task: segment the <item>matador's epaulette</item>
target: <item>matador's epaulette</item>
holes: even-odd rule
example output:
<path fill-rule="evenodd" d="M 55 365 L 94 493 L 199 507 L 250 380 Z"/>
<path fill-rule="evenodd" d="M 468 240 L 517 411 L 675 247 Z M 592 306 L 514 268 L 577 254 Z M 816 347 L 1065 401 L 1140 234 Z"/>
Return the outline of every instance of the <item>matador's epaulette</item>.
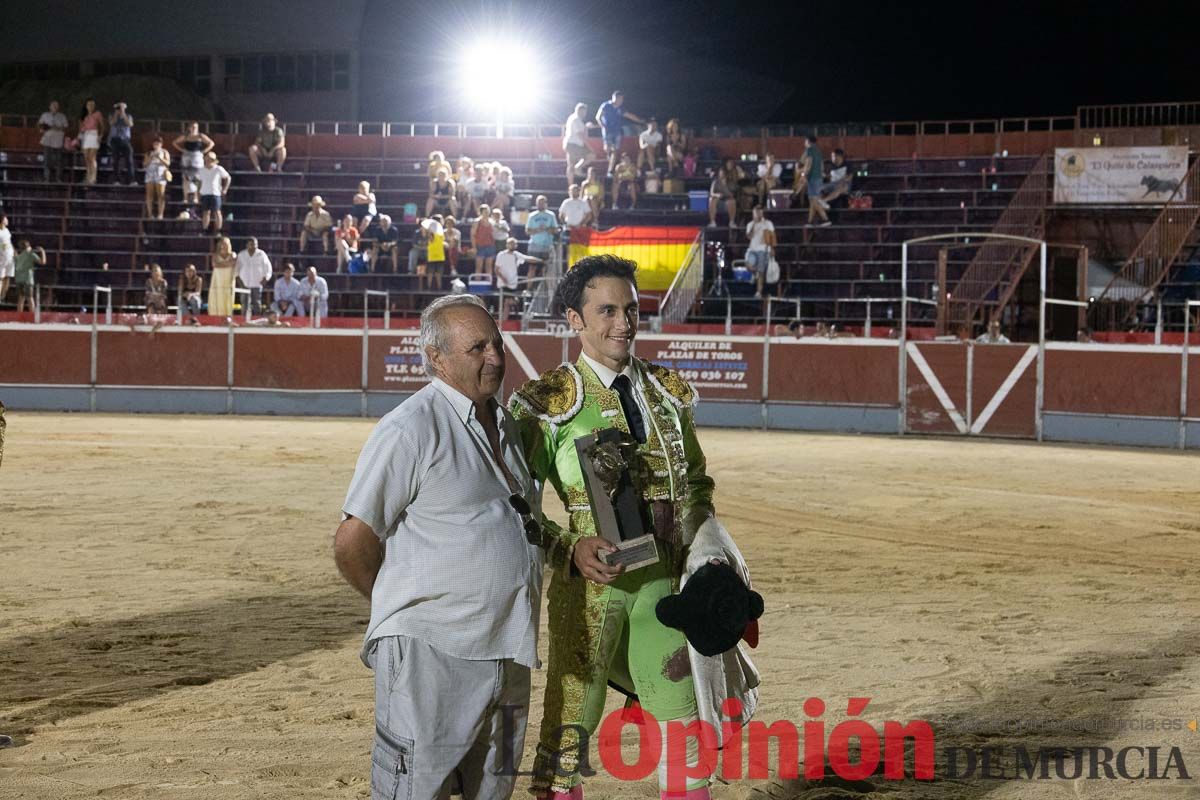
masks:
<path fill-rule="evenodd" d="M 638 360 L 643 372 L 659 391 L 674 405 L 681 410 L 692 408 L 696 405 L 699 399 L 697 390 L 687 381 L 675 371 L 639 358 Z"/>
<path fill-rule="evenodd" d="M 510 407 L 523 410 L 546 422 L 557 424 L 570 420 L 582 409 L 584 394 L 582 377 L 572 364 L 566 363 L 544 373 L 538 378 L 527 382 L 514 392 L 510 401 Z"/>

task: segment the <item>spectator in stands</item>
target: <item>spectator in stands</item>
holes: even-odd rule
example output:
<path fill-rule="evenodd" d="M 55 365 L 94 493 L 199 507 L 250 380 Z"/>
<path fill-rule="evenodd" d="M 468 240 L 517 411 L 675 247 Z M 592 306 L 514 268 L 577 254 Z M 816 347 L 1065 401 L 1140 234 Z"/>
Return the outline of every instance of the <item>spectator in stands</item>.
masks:
<path fill-rule="evenodd" d="M 396 274 L 398 266 L 399 228 L 393 224 L 390 215 L 382 214 L 378 219 L 379 223 L 373 234 L 373 245 L 370 258 L 373 272 L 381 269 L 383 257 L 388 257 L 391 262 L 391 272 Z"/>
<path fill-rule="evenodd" d="M 11 232 L 8 226 L 8 217 L 0 211 L 0 305 L 4 302 L 9 286 L 10 281 L 14 274 L 14 249 L 12 243 Z"/>
<path fill-rule="evenodd" d="M 212 258 L 212 274 L 208 297 L 208 314 L 220 317 L 229 317 L 233 314 L 234 280 L 237 258 L 229 238 L 225 236 L 219 236 Z"/>
<path fill-rule="evenodd" d="M 41 114 L 37 125 L 42 131 L 40 143 L 43 149 L 43 171 L 44 179 L 49 182 L 53 174 L 53 180 L 62 181 L 62 165 L 65 134 L 68 124 L 66 116 L 60 112 L 59 101 L 50 101 L 49 110 Z"/>
<path fill-rule="evenodd" d="M 471 229 L 471 240 L 475 255 L 475 272 L 491 277 L 496 253 L 495 240 L 495 232 L 492 225 L 491 208 L 486 204 L 479 206 L 479 215 Z"/>
<path fill-rule="evenodd" d="M 170 154 L 163 146 L 163 139 L 157 135 L 153 141 L 151 149 L 145 153 L 143 164 L 145 185 L 145 196 L 146 218 L 162 220 L 164 217 L 166 201 L 166 187 L 171 178 L 169 167 L 170 163 Z"/>
<path fill-rule="evenodd" d="M 253 313 L 261 313 L 262 307 L 262 290 L 273 274 L 270 259 L 258 246 L 257 238 L 251 237 L 247 240 L 245 249 L 238 253 L 236 261 L 236 277 L 243 287 L 250 291 L 250 305 Z"/>
<path fill-rule="evenodd" d="M 181 184 L 184 204 L 194 202 L 199 206 L 200 198 L 200 183 L 199 174 L 205 163 L 205 155 L 214 149 L 216 143 L 209 137 L 201 132 L 198 121 L 190 121 L 188 125 L 186 134 L 176 137 L 171 146 L 180 153 L 180 164 L 183 175 Z"/>
<path fill-rule="evenodd" d="M 663 140 L 663 135 L 658 129 L 656 118 L 650 118 L 647 123 L 647 127 L 639 135 L 639 149 L 637 166 L 639 170 L 644 169 L 648 171 L 654 171 L 659 148 Z"/>
<path fill-rule="evenodd" d="M 145 285 L 144 304 L 146 308 L 146 314 L 166 314 L 168 303 L 168 283 L 163 275 L 161 266 L 153 263 L 150 267 L 150 273 Z"/>
<path fill-rule="evenodd" d="M 505 241 L 510 234 L 510 226 L 507 220 L 505 220 L 499 209 L 493 208 L 491 211 L 491 218 L 494 240 L 497 246 L 497 251 L 499 251 L 499 243 Z"/>
<path fill-rule="evenodd" d="M 428 233 L 419 223 L 413 230 L 413 237 L 408 256 L 408 274 L 418 276 L 418 290 L 423 291 L 427 288 L 426 267 L 428 248 Z"/>
<path fill-rule="evenodd" d="M 300 281 L 294 278 L 295 267 L 291 262 L 284 264 L 284 274 L 275 280 L 273 287 L 273 301 L 269 309 L 283 317 L 305 317 L 305 295 Z"/>
<path fill-rule="evenodd" d="M 472 178 L 474 171 L 473 161 L 468 157 L 464 156 L 459 158 L 457 167 L 453 177 L 456 184 L 456 198 L 457 206 L 465 216 L 471 212 L 471 203 L 467 181 Z"/>
<path fill-rule="evenodd" d="M 824 157 L 818 145 L 816 135 L 806 135 L 806 149 L 798 167 L 793 188 L 793 196 L 797 197 L 804 192 L 809 199 L 808 223 L 812 226 L 817 218 L 821 220 L 820 227 L 827 227 L 831 224 L 825 211 L 819 202 L 824 173 Z"/>
<path fill-rule="evenodd" d="M 666 154 L 668 165 L 668 171 L 672 176 L 682 169 L 684 159 L 688 151 L 688 139 L 681 129 L 677 118 L 673 118 L 668 121 L 666 128 Z"/>
<path fill-rule="evenodd" d="M 427 176 L 431 181 L 435 179 L 440 171 L 444 170 L 448 176 L 453 172 L 453 166 L 447 161 L 443 152 L 435 150 L 430 153 L 428 159 Z"/>
<path fill-rule="evenodd" d="M 520 265 L 527 262 L 533 264 L 544 264 L 544 260 L 520 253 L 517 249 L 518 243 L 514 237 L 507 237 L 505 249 L 496 256 L 496 285 L 500 288 L 513 291 L 518 289 L 520 278 L 519 271 Z M 508 319 L 508 309 L 505 308 L 503 318 Z M 506 298 L 506 307 L 508 302 Z"/>
<path fill-rule="evenodd" d="M 198 172 L 202 231 L 208 233 L 211 219 L 213 223 L 213 233 L 218 234 L 222 228 L 223 220 L 222 204 L 231 184 L 231 175 L 219 162 L 217 154 L 210 150 L 204 154 L 204 165 Z"/>
<path fill-rule="evenodd" d="M 315 266 L 309 266 L 306 277 L 301 283 L 302 298 L 311 314 L 317 318 L 317 323 L 328 315 L 328 304 L 329 290 L 326 280 L 319 276 Z"/>
<path fill-rule="evenodd" d="M 758 204 L 765 208 L 768 204 L 770 192 L 778 187 L 782 172 L 782 166 L 772 153 L 767 153 L 763 162 L 759 163 L 757 170 L 757 179 L 756 186 L 758 198 Z"/>
<path fill-rule="evenodd" d="M 833 155 L 829 170 L 829 181 L 823 184 L 818 199 L 818 203 L 824 210 L 828 211 L 833 201 L 848 194 L 851 188 L 853 176 L 850 167 L 845 158 L 845 152 L 840 148 L 833 150 Z"/>
<path fill-rule="evenodd" d="M 427 235 L 427 264 L 426 273 L 429 287 L 440 292 L 443 285 L 446 268 L 446 240 L 443 216 L 435 214 L 431 217 L 423 220 L 421 224 Z"/>
<path fill-rule="evenodd" d="M 305 251 L 309 237 L 317 238 L 321 241 L 324 254 L 328 255 L 329 249 L 330 232 L 334 225 L 331 214 L 326 210 L 326 203 L 320 195 L 314 195 L 310 200 L 309 209 L 304 218 L 299 240 L 299 248 L 302 255 Z"/>
<path fill-rule="evenodd" d="M 982 344 L 1011 344 L 1010 339 L 1002 333 L 1000 320 L 996 319 L 989 320 L 988 328 L 986 332 L 977 337 L 975 341 Z"/>
<path fill-rule="evenodd" d="M 354 217 L 349 213 L 343 219 L 334 233 L 335 245 L 337 252 L 337 273 L 340 274 L 351 258 L 359 252 L 360 233 L 354 222 Z"/>
<path fill-rule="evenodd" d="M 182 313 L 188 317 L 190 324 L 199 325 L 198 315 L 202 307 L 203 278 L 198 273 L 195 265 L 189 262 L 181 275 L 178 288 L 178 303 Z"/>
<path fill-rule="evenodd" d="M 361 232 L 366 230 L 373 218 L 377 215 L 376 196 L 371 190 L 370 182 L 364 180 L 360 182 L 352 203 L 352 211 L 357 229 Z"/>
<path fill-rule="evenodd" d="M 589 204 L 592 212 L 593 225 L 599 223 L 601 209 L 603 205 L 605 192 L 604 182 L 598 176 L 595 167 L 588 166 L 586 179 L 581 188 L 583 196 Z"/>
<path fill-rule="evenodd" d="M 732 159 L 727 159 L 718 169 L 710 186 L 709 199 L 709 227 L 716 227 L 717 221 L 718 208 L 723 206 L 727 214 L 729 227 L 733 228 L 736 223 L 736 204 L 737 168 Z"/>
<path fill-rule="evenodd" d="M 85 185 L 95 185 L 97 176 L 97 157 L 101 139 L 104 132 L 105 122 L 104 116 L 97 110 L 95 98 L 88 98 L 81 111 L 79 125 L 79 145 L 84 154 L 85 168 Z"/>
<path fill-rule="evenodd" d="M 42 247 L 33 248 L 29 240 L 25 239 L 20 242 L 19 250 L 14 259 L 14 276 L 13 281 L 18 294 L 16 310 L 18 314 L 23 313 L 26 302 L 30 310 L 34 312 L 36 303 L 36 292 L 35 271 L 37 267 L 45 265 L 47 259 L 45 251 Z"/>
<path fill-rule="evenodd" d="M 529 236 L 529 253 L 535 264 L 545 263 L 551 261 L 556 237 L 560 230 L 556 216 L 548 210 L 548 201 L 546 195 L 538 195 L 535 201 L 536 210 L 528 216 L 525 226 L 526 232 Z M 530 267 L 529 278 L 538 278 L 538 270 L 534 267 Z"/>
<path fill-rule="evenodd" d="M 610 100 L 604 102 L 597 111 L 596 120 L 601 126 L 604 148 L 608 158 L 608 167 L 607 176 L 612 176 L 616 166 L 623 134 L 623 124 L 626 119 L 637 123 L 644 124 L 644 120 L 623 108 L 624 100 L 623 92 L 616 90 L 612 95 Z"/>
<path fill-rule="evenodd" d="M 429 181 L 429 193 L 427 198 L 425 215 L 430 217 L 433 213 L 450 214 L 457 213 L 457 186 L 450 176 L 449 169 L 439 169 L 435 176 Z"/>
<path fill-rule="evenodd" d="M 586 120 L 587 106 L 581 102 L 576 104 L 573 113 L 569 116 L 564 124 L 564 134 L 562 142 L 563 149 L 566 155 L 567 165 L 566 170 L 568 186 L 574 182 L 583 175 L 583 171 L 592 154 L 587 144 L 587 127 L 595 127 L 595 123 Z"/>
<path fill-rule="evenodd" d="M 756 288 L 755 299 L 761 299 L 766 275 L 776 242 L 774 224 L 765 218 L 763 206 L 757 205 L 753 208 L 751 221 L 747 225 L 746 233 L 749 243 L 746 255 L 747 266 L 755 274 Z"/>
<path fill-rule="evenodd" d="M 444 221 L 446 254 L 450 275 L 458 276 L 458 262 L 462 248 L 462 241 L 461 232 L 456 228 L 457 222 L 454 216 L 447 216 Z"/>
<path fill-rule="evenodd" d="M 574 183 L 569 186 L 568 197 L 560 205 L 558 212 L 559 220 L 567 230 L 579 227 L 585 227 L 591 224 L 593 217 L 591 204 L 581 197 L 580 184 Z"/>
<path fill-rule="evenodd" d="M 125 183 L 136 186 L 131 136 L 134 117 L 128 113 L 126 102 L 115 103 L 114 110 L 109 118 L 109 126 L 108 145 L 112 162 L 113 182 L 118 184 Z M 122 165 L 124 166 L 127 177 L 122 181 Z"/>
<path fill-rule="evenodd" d="M 619 208 L 620 199 L 624 193 L 630 197 L 630 209 L 636 208 L 638 183 L 638 171 L 628 153 L 623 153 L 614 174 L 613 209 Z"/>
<path fill-rule="evenodd" d="M 250 147 L 248 153 L 251 162 L 256 172 L 261 172 L 260 160 L 264 158 L 271 162 L 269 167 L 270 171 L 281 171 L 287 156 L 284 131 L 277 125 L 277 121 L 273 113 L 267 113 L 263 119 L 257 139 Z"/>
<path fill-rule="evenodd" d="M 496 172 L 496 178 L 494 186 L 494 193 L 493 212 L 500 211 L 502 215 L 510 207 L 515 190 L 515 186 L 511 169 L 502 165 Z"/>

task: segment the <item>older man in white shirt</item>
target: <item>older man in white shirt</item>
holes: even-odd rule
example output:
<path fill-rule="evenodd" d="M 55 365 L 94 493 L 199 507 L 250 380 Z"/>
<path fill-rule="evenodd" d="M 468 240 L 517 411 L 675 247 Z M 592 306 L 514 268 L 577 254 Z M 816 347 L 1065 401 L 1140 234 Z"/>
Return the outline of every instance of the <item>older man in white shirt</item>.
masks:
<path fill-rule="evenodd" d="M 510 798 L 523 745 L 530 690 L 530 669 L 537 665 L 536 647 L 542 568 L 540 521 L 531 509 L 534 487 L 512 416 L 494 398 L 503 381 L 505 361 L 502 336 L 482 302 L 473 295 L 453 295 L 437 299 L 422 314 L 420 340 L 431 382 L 380 420 L 361 452 L 335 539 L 335 559 L 344 578 L 371 601 L 371 614 L 361 658 L 375 670 L 376 704 L 371 786 L 373 800 L 398 797 L 426 800 L 446 797 L 456 784 L 466 798 L 489 800 Z"/>
<path fill-rule="evenodd" d="M 299 282 L 299 300 L 312 314 L 315 318 L 316 327 L 319 327 L 321 322 L 328 314 L 328 305 L 329 289 L 326 280 L 318 275 L 316 267 L 309 265 L 305 279 Z"/>
<path fill-rule="evenodd" d="M 262 250 L 258 249 L 256 238 L 252 237 L 247 240 L 246 248 L 239 252 L 236 259 L 235 274 L 242 286 L 250 290 L 250 302 L 254 313 L 261 313 L 262 307 L 261 299 L 263 286 L 272 278 L 272 267 L 270 259 Z"/>

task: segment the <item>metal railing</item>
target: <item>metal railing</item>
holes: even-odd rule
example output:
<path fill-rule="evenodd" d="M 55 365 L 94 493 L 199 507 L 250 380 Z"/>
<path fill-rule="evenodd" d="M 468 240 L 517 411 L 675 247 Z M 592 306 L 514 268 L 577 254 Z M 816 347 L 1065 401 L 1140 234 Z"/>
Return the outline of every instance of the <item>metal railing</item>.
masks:
<path fill-rule="evenodd" d="M 108 286 L 94 285 L 93 289 L 92 320 L 93 329 L 97 324 L 97 319 L 99 299 L 100 293 L 106 294 L 105 325 L 112 325 L 112 287 Z"/>
<path fill-rule="evenodd" d="M 1187 125 L 1200 125 L 1200 101 L 1185 102 L 1127 104 L 1119 105 L 1091 105 L 1078 107 L 1076 117 L 1078 129 L 1145 127 L 1163 127 Z"/>
<path fill-rule="evenodd" d="M 252 296 L 250 288 L 234 287 L 233 290 L 235 303 L 239 295 L 244 296 L 245 300 L 243 305 L 245 321 L 249 324 L 252 320 L 252 305 L 251 298 Z M 231 324 L 234 315 L 232 313 L 229 318 Z"/>
<path fill-rule="evenodd" d="M 659 317 L 662 324 L 677 324 L 685 322 L 696 302 L 703 288 L 704 237 L 703 230 L 691 245 L 682 265 L 675 275 L 661 303 Z"/>
<path fill-rule="evenodd" d="M 1166 277 L 1172 265 L 1188 241 L 1200 218 L 1200 159 L 1196 159 L 1166 203 L 1158 216 L 1120 270 L 1116 271 L 1092 307 L 1094 328 L 1116 329 L 1130 321 L 1144 297 L 1151 294 Z"/>
<path fill-rule="evenodd" d="M 939 326 L 943 333 L 972 323 L 979 310 L 990 307 L 992 317 L 998 316 L 1010 299 L 1037 251 L 1037 245 L 1028 241 L 1044 239 L 1049 190 L 1049 154 L 1043 154 L 1028 174 L 991 231 L 992 236 L 981 243 L 963 274 L 952 287 L 946 278 L 939 274 L 939 285 L 946 290 L 945 318 Z"/>
<path fill-rule="evenodd" d="M 384 297 L 383 324 L 384 329 L 390 329 L 390 293 L 385 290 L 379 290 L 363 289 L 363 325 L 364 329 L 369 327 L 369 302 L 371 296 Z M 310 296 L 310 308 L 316 300 Z"/>

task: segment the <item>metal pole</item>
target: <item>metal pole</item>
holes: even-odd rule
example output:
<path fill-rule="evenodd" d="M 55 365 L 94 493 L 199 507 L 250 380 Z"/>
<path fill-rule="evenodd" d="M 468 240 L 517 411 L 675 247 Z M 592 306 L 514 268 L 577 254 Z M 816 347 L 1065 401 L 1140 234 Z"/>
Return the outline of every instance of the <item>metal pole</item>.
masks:
<path fill-rule="evenodd" d="M 906 427 L 907 409 L 907 384 L 906 379 L 907 357 L 907 289 L 908 261 L 908 243 L 904 241 L 902 245 L 901 306 L 901 313 L 898 355 L 899 362 L 898 367 L 899 414 L 898 425 L 898 434 L 903 435 Z"/>
<path fill-rule="evenodd" d="M 1194 300 L 1187 300 L 1184 304 L 1185 319 L 1184 326 L 1184 338 L 1182 347 L 1180 405 L 1180 418 L 1179 445 L 1180 449 L 1186 449 L 1187 439 L 1188 384 L 1189 378 L 1189 346 L 1191 311 L 1193 307 L 1200 307 L 1200 301 Z"/>
<path fill-rule="evenodd" d="M 774 297 L 767 297 L 766 314 L 763 345 L 763 371 L 761 401 L 762 424 L 764 431 L 768 425 L 768 408 L 767 404 L 769 389 L 770 346 L 772 333 L 772 312 Z"/>
<path fill-rule="evenodd" d="M 1036 441 L 1043 442 L 1044 373 L 1045 369 L 1045 332 L 1047 244 L 1043 241 L 1040 246 L 1039 295 L 1039 342 L 1037 356 L 1035 419 Z"/>
<path fill-rule="evenodd" d="M 233 414 L 233 409 L 234 361 L 235 357 L 235 335 L 232 314 L 227 319 L 227 386 L 226 409 L 226 414 Z"/>
<path fill-rule="evenodd" d="M 732 335 L 732 296 L 728 294 L 726 295 L 727 305 L 727 310 L 725 324 L 725 335 Z"/>
<path fill-rule="evenodd" d="M 973 371 L 974 349 L 974 341 L 968 340 L 967 344 L 966 383 L 966 419 L 967 433 L 970 434 L 973 420 L 972 418 L 973 400 Z"/>
<path fill-rule="evenodd" d="M 1157 298 L 1156 307 L 1155 345 L 1161 345 L 1162 341 L 1163 324 L 1162 309 L 1162 298 L 1160 294 Z"/>
<path fill-rule="evenodd" d="M 864 338 L 871 338 L 872 330 L 872 316 L 871 309 L 873 298 L 866 298 L 866 315 L 864 327 Z"/>

